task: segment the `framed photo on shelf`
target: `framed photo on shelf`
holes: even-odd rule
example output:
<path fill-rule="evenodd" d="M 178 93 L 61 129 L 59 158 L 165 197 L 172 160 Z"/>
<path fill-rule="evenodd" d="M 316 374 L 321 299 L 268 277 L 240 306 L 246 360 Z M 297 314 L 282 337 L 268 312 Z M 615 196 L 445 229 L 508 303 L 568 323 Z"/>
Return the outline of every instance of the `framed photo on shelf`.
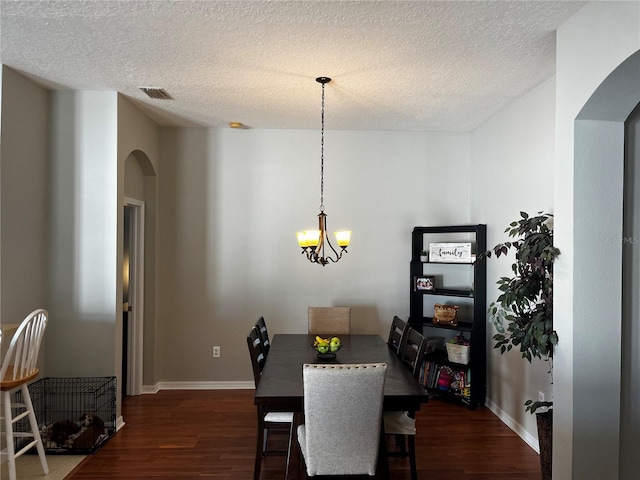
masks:
<path fill-rule="evenodd" d="M 435 291 L 435 276 L 414 276 L 414 291 Z"/>

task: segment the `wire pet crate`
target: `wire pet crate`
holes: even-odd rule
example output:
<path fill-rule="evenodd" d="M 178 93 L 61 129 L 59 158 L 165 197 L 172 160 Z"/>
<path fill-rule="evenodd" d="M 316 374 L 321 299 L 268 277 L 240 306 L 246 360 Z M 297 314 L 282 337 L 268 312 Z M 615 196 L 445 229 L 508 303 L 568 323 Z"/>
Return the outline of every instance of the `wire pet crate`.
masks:
<path fill-rule="evenodd" d="M 116 430 L 116 377 L 46 377 L 30 384 L 29 389 L 46 454 L 89 454 L 97 450 Z M 16 431 L 30 431 L 27 419 L 16 425 Z M 21 402 L 21 394 L 17 391 L 16 398 L 17 402 Z M 17 442 L 25 440 L 16 438 Z"/>

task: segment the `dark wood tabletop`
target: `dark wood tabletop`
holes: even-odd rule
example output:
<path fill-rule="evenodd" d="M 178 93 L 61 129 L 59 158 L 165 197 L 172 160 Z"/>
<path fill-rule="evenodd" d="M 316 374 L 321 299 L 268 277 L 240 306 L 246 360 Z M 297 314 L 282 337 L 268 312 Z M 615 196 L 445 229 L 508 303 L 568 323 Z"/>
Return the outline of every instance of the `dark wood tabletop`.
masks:
<path fill-rule="evenodd" d="M 319 359 L 316 351 L 311 347 L 316 335 L 308 334 L 276 334 L 273 339 L 260 381 L 255 393 L 254 403 L 258 406 L 258 415 L 263 415 L 265 411 L 291 411 L 295 413 L 292 431 L 295 439 L 297 425 L 302 422 L 303 400 L 303 388 L 302 365 L 306 363 L 348 364 L 359 363 L 383 363 L 387 364 L 384 392 L 384 410 L 389 411 L 420 410 L 421 404 L 428 402 L 428 395 L 382 338 L 377 335 L 339 335 L 343 346 L 334 359 Z M 299 446 L 296 439 L 291 443 L 286 479 L 297 478 L 299 463 Z"/>

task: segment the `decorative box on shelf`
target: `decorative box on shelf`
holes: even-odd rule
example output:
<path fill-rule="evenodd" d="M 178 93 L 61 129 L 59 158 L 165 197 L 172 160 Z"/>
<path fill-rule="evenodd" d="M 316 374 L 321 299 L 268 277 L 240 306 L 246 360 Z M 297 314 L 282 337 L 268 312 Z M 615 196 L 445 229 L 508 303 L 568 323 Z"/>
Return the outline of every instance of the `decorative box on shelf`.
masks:
<path fill-rule="evenodd" d="M 471 243 L 429 243 L 429 260 L 433 263 L 472 263 Z"/>
<path fill-rule="evenodd" d="M 470 347 L 467 345 L 462 345 L 450 343 L 446 343 L 447 355 L 450 362 L 466 365 L 469 363 L 469 355 Z"/>

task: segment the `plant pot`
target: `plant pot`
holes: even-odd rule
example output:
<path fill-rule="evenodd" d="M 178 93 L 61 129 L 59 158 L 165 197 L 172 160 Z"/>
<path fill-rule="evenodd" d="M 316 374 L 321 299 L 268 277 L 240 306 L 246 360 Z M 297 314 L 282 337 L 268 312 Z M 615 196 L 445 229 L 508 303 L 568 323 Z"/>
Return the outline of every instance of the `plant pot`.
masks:
<path fill-rule="evenodd" d="M 428 260 L 428 255 L 421 255 L 420 257 L 420 261 L 423 262 L 427 262 Z"/>
<path fill-rule="evenodd" d="M 540 454 L 541 476 L 542 480 L 552 480 L 552 436 L 553 410 L 549 410 L 546 412 L 536 413 L 537 426 L 538 432 Z"/>

